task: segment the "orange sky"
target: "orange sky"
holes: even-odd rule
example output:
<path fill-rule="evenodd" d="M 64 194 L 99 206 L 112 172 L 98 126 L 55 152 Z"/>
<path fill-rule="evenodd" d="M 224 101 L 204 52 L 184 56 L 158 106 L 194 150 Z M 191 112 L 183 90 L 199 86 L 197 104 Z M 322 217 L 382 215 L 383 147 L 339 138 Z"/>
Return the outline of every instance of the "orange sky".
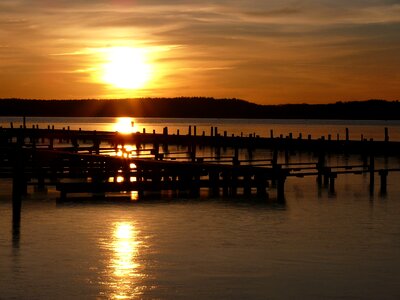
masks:
<path fill-rule="evenodd" d="M 97 1 L 59 0 L 0 0 L 0 98 L 12 97 L 49 99 L 199 96 L 234 97 L 265 104 L 286 103 L 322 103 L 340 100 L 361 100 L 375 98 L 391 100 L 400 99 L 400 0 L 339 0 L 335 1 L 321 0 L 294 1 L 280 0 L 215 1 L 151 0 L 103 0 Z"/>

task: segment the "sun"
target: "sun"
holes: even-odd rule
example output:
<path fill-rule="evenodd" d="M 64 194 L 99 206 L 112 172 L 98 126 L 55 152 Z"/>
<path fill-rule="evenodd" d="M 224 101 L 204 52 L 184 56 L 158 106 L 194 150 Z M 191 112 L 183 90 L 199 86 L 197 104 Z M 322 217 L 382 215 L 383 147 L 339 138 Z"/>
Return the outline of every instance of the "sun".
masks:
<path fill-rule="evenodd" d="M 144 87 L 151 77 L 152 69 L 151 65 L 148 61 L 148 58 L 145 50 L 143 49 L 128 47 L 113 47 L 106 50 L 106 58 L 107 62 L 103 65 L 103 75 L 102 80 L 106 83 L 118 88 L 125 89 L 139 89 Z"/>

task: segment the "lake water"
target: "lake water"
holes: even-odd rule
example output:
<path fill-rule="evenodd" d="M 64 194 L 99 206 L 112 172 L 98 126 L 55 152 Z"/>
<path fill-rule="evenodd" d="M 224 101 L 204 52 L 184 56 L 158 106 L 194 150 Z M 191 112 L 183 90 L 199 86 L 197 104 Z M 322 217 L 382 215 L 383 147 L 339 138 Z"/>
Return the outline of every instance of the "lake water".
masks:
<path fill-rule="evenodd" d="M 336 194 L 329 194 L 326 188 L 318 188 L 314 177 L 288 179 L 286 186 L 286 203 L 276 204 L 272 190 L 270 200 L 211 198 L 202 197 L 198 199 L 173 198 L 149 199 L 139 202 L 120 203 L 91 201 L 58 203 L 55 199 L 60 195 L 51 187 L 46 194 L 29 190 L 29 197 L 23 200 L 21 224 L 18 232 L 12 229 L 11 182 L 5 179 L 0 180 L 0 299 L 189 299 L 400 299 L 400 194 L 400 173 L 390 173 L 388 179 L 388 194 L 382 197 L 379 192 L 379 181 L 374 195 L 369 194 L 369 178 L 365 175 L 340 175 L 336 182 Z M 358 138 L 358 134 L 383 140 L 383 127 L 388 127 L 391 139 L 400 138 L 400 124 L 396 122 L 339 121 L 183 120 L 135 119 L 135 127 L 161 131 L 164 126 L 186 133 L 188 124 L 198 126 L 198 130 L 209 130 L 209 126 L 218 126 L 220 132 L 269 135 L 271 127 L 276 135 L 300 132 L 317 136 L 340 133 L 347 127 Z M 97 130 L 113 128 L 113 119 L 27 119 L 34 124 Z M 330 165 L 361 162 L 360 156 L 331 156 L 327 158 Z M 377 166 L 400 167 L 399 157 L 377 157 Z M 292 155 L 295 161 L 309 161 L 314 158 L 308 153 Z M 16 125 L 20 119 L 1 118 L 2 127 L 13 121 Z"/>

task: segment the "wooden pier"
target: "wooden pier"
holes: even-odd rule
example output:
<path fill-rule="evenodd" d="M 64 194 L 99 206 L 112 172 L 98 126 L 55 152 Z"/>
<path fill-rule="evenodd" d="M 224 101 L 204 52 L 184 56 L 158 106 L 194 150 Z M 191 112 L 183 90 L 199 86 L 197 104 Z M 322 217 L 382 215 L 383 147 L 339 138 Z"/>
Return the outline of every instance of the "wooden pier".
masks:
<path fill-rule="evenodd" d="M 216 127 L 211 128 L 210 135 L 202 134 L 198 136 L 196 126 L 190 127 L 187 135 L 181 135 L 179 131 L 175 134 L 168 134 L 168 128 L 164 128 L 163 134 L 145 133 L 120 134 L 116 132 L 104 132 L 63 129 L 54 129 L 53 125 L 41 130 L 36 126 L 31 127 L 9 128 L 0 128 L 0 176 L 13 179 L 13 198 L 19 199 L 26 194 L 28 185 L 33 184 L 40 190 L 44 190 L 49 185 L 54 185 L 60 193 L 60 199 L 65 200 L 68 194 L 79 193 L 88 193 L 99 195 L 114 192 L 124 193 L 137 192 L 139 200 L 145 192 L 170 191 L 174 193 L 184 193 L 197 198 L 201 189 L 207 189 L 210 195 L 215 197 L 224 196 L 234 197 L 239 194 L 247 197 L 253 195 L 263 198 L 267 197 L 267 191 L 275 190 L 277 201 L 283 202 L 285 198 L 284 189 L 286 179 L 293 176 L 300 177 L 315 176 L 319 186 L 328 186 L 331 193 L 335 191 L 335 180 L 339 174 L 370 174 L 370 189 L 373 194 L 375 173 L 380 176 L 381 193 L 386 193 L 387 179 L 389 172 L 400 171 L 399 169 L 374 169 L 374 155 L 398 155 L 400 151 L 400 143 L 389 141 L 387 130 L 383 141 L 362 140 L 350 141 L 347 135 L 345 140 L 320 139 L 284 137 L 273 137 L 263 138 L 253 134 L 246 136 L 229 136 L 226 131 L 221 135 Z M 371 158 L 368 164 L 353 166 L 326 166 L 324 156 L 328 153 L 357 153 Z M 287 156 L 292 151 L 308 151 L 318 154 L 319 158 L 317 162 L 294 164 L 278 164 L 277 151 L 284 151 Z M 270 149 L 273 153 L 272 157 L 259 160 L 253 159 L 252 152 L 257 149 Z M 199 147 L 210 147 L 215 149 L 215 157 L 199 156 L 197 152 Z M 181 153 L 168 151 L 171 145 L 183 146 L 188 150 Z M 225 157 L 221 156 L 220 148 L 231 148 L 233 155 Z M 249 158 L 245 160 L 239 158 L 239 150 L 245 149 Z M 127 151 L 124 145 L 133 145 L 133 150 Z"/>

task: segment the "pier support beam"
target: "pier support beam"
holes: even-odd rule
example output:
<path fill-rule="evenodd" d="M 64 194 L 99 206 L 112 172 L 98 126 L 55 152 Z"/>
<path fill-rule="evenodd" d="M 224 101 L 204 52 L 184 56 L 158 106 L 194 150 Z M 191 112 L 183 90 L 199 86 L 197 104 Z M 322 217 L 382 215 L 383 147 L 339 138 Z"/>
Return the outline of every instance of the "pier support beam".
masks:
<path fill-rule="evenodd" d="M 281 203 L 286 201 L 285 200 L 284 187 L 286 179 L 286 176 L 279 176 L 277 180 L 277 201 Z"/>
<path fill-rule="evenodd" d="M 213 171 L 210 171 L 209 176 L 209 181 L 210 193 L 212 197 L 219 197 L 219 174 L 217 171 L 211 172 Z"/>
<path fill-rule="evenodd" d="M 381 195 L 386 195 L 387 191 L 387 182 L 388 170 L 381 170 L 379 171 L 380 179 L 380 184 L 381 182 L 380 191 Z"/>
<path fill-rule="evenodd" d="M 333 195 L 334 193 L 335 195 L 335 180 L 337 177 L 337 173 L 330 173 L 329 180 L 329 193 Z"/>

